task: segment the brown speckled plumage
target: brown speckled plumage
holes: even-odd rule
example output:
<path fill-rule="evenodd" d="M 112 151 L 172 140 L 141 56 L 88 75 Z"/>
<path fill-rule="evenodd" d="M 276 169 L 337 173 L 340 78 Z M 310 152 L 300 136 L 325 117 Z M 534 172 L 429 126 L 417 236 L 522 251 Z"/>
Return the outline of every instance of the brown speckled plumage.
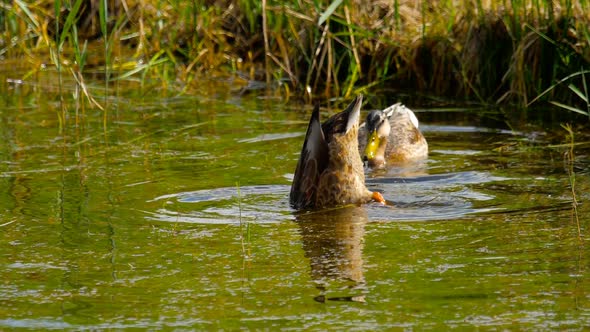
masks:
<path fill-rule="evenodd" d="M 290 204 L 297 209 L 317 209 L 352 204 L 359 204 L 368 202 L 374 199 L 374 194 L 366 188 L 363 166 L 358 150 L 358 121 L 362 99 L 360 94 L 345 110 L 333 116 L 320 126 L 319 121 L 319 110 L 317 106 L 312 115 L 309 125 L 299 161 L 295 172 L 290 195 Z"/>
<path fill-rule="evenodd" d="M 365 179 L 363 165 L 358 150 L 358 143 L 357 139 L 358 131 L 358 125 L 352 128 L 348 133 L 341 135 L 335 135 L 329 145 L 329 163 L 327 167 L 320 178 L 316 201 L 318 206 L 325 207 L 355 203 L 363 203 L 371 200 L 371 193 L 365 186 Z"/>

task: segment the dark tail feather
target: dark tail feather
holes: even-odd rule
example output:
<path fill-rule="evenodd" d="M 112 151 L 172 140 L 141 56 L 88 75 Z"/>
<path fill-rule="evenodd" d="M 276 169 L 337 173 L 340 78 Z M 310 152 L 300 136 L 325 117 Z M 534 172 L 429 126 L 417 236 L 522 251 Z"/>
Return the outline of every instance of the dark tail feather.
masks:
<path fill-rule="evenodd" d="M 328 146 L 323 133 L 319 118 L 319 105 L 316 104 L 310 120 L 298 163 L 295 171 L 290 194 L 290 203 L 293 208 L 298 209 L 312 207 L 315 202 L 315 197 L 319 180 L 319 176 L 327 166 L 329 154 L 328 153 Z"/>

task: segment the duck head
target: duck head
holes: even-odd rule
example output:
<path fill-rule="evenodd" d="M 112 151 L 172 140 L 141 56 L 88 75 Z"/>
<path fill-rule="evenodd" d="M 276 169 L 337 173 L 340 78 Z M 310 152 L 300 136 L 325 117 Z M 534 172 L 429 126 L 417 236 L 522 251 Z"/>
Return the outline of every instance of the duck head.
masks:
<path fill-rule="evenodd" d="M 385 166 L 386 161 L 398 161 L 402 162 L 420 159 L 426 157 L 428 152 L 427 143 L 419 129 L 419 123 L 417 118 L 411 110 L 399 102 L 383 110 L 374 110 L 368 114 L 365 123 L 366 135 L 366 142 L 363 159 L 367 161 L 369 166 L 373 168 L 379 168 Z"/>
<path fill-rule="evenodd" d="M 385 151 L 387 144 L 388 138 L 390 134 L 391 128 L 388 117 L 382 110 L 373 110 L 367 115 L 366 122 L 367 138 L 366 147 L 364 153 L 364 159 L 368 161 L 370 167 L 377 167 L 385 164 Z"/>

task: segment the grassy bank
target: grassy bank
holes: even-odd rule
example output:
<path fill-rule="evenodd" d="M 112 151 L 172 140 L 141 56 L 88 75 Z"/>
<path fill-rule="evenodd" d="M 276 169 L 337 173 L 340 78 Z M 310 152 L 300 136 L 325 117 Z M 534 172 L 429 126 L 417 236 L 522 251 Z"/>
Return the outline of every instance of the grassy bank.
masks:
<path fill-rule="evenodd" d="M 463 0 L 419 1 L 399 0 L 366 2 L 358 0 L 332 2 L 304 0 L 289 2 L 243 0 L 209 1 L 152 0 L 94 1 L 73 0 L 28 2 L 15 0 L 0 5 L 1 58 L 19 59 L 31 74 L 50 65 L 82 82 L 89 69 L 102 71 L 109 82 L 133 77 L 152 78 L 187 86 L 203 74 L 240 76 L 249 88 L 270 87 L 281 93 L 307 98 L 348 95 L 360 90 L 407 91 L 486 103 L 511 103 L 527 106 L 550 102 L 573 106 L 580 112 L 590 112 L 587 87 L 590 80 L 590 4 L 587 0 L 475 1 Z"/>

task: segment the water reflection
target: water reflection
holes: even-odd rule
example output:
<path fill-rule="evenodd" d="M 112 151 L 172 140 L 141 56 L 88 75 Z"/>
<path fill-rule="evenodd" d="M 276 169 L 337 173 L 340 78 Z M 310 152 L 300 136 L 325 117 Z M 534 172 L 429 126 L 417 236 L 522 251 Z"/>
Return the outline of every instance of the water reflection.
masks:
<path fill-rule="evenodd" d="M 364 240 L 364 228 L 369 219 L 364 208 L 357 206 L 300 214 L 295 217 L 298 224 L 305 256 L 310 260 L 311 276 L 321 294 L 314 299 L 322 303 L 327 300 L 364 302 L 364 282 L 362 253 Z M 330 289 L 335 286 L 339 288 L 336 290 Z"/>

